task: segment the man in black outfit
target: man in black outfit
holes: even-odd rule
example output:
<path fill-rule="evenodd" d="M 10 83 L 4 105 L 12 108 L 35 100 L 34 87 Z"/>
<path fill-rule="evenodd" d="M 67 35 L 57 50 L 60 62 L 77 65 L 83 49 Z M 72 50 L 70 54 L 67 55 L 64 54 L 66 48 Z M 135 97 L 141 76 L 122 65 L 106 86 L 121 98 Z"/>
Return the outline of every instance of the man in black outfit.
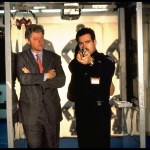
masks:
<path fill-rule="evenodd" d="M 69 65 L 69 69 L 71 73 L 71 79 L 70 84 L 68 88 L 68 94 L 75 100 L 75 111 L 76 119 L 77 133 L 79 148 L 110 148 L 110 139 L 111 107 L 109 104 L 110 90 L 113 74 L 114 76 L 115 64 L 112 58 L 107 55 L 100 53 L 96 50 L 96 42 L 95 35 L 94 31 L 90 28 L 83 28 L 77 32 L 76 36 L 76 40 L 78 44 L 79 48 L 78 52 L 75 58 L 71 61 Z"/>

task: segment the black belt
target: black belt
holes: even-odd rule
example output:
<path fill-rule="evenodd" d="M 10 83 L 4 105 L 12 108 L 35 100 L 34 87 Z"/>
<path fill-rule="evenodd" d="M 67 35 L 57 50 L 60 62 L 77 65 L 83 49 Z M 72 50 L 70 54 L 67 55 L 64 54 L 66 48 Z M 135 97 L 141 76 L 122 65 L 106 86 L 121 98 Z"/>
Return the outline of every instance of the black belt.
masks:
<path fill-rule="evenodd" d="M 104 104 L 109 104 L 109 102 L 103 101 L 96 101 L 98 107 L 99 106 L 100 106 Z"/>

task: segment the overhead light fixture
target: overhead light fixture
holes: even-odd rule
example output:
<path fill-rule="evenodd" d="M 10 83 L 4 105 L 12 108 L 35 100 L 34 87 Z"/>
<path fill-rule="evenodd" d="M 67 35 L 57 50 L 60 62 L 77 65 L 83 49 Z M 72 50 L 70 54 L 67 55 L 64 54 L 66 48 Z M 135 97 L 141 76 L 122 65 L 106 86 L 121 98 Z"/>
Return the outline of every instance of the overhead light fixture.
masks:
<path fill-rule="evenodd" d="M 82 12 L 99 12 L 108 11 L 108 9 L 104 8 L 102 9 L 82 9 Z"/>
<path fill-rule="evenodd" d="M 61 10 L 61 19 L 68 20 L 75 20 L 79 19 L 79 18 L 81 14 L 81 9 L 77 7 L 79 7 L 79 4 L 77 3 L 65 3 L 64 5 L 64 9 Z"/>
<path fill-rule="evenodd" d="M 35 6 L 32 8 L 37 9 L 46 9 L 46 6 Z"/>
<path fill-rule="evenodd" d="M 79 19 L 79 18 L 81 14 L 81 10 L 79 9 L 62 9 L 61 12 L 61 19 L 68 20 L 75 20 Z"/>
<path fill-rule="evenodd" d="M 60 13 L 60 9 L 45 9 L 40 11 L 43 13 Z"/>
<path fill-rule="evenodd" d="M 101 9 L 109 8 L 108 7 L 108 5 L 92 5 L 92 8 Z"/>
<path fill-rule="evenodd" d="M 0 14 L 4 14 L 4 10 L 0 10 Z"/>
<path fill-rule="evenodd" d="M 79 6 L 79 3 L 64 3 L 64 6 Z"/>

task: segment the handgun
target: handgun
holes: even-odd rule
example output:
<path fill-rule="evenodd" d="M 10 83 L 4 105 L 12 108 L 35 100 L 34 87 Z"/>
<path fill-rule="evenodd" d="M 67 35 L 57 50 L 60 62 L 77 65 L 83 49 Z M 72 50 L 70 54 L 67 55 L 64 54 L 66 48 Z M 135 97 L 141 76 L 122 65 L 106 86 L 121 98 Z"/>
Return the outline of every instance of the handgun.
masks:
<path fill-rule="evenodd" d="M 85 48 L 83 47 L 81 50 L 81 52 L 84 58 L 84 56 Z"/>

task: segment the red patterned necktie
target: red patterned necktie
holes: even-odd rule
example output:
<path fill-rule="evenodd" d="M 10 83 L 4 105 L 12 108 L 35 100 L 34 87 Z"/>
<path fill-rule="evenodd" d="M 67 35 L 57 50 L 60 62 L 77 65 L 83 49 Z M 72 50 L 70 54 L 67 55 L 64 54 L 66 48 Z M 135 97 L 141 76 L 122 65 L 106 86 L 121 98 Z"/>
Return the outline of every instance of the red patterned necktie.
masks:
<path fill-rule="evenodd" d="M 39 69 L 40 73 L 43 73 L 43 68 L 41 60 L 38 54 L 36 55 L 37 57 L 37 62 Z"/>

